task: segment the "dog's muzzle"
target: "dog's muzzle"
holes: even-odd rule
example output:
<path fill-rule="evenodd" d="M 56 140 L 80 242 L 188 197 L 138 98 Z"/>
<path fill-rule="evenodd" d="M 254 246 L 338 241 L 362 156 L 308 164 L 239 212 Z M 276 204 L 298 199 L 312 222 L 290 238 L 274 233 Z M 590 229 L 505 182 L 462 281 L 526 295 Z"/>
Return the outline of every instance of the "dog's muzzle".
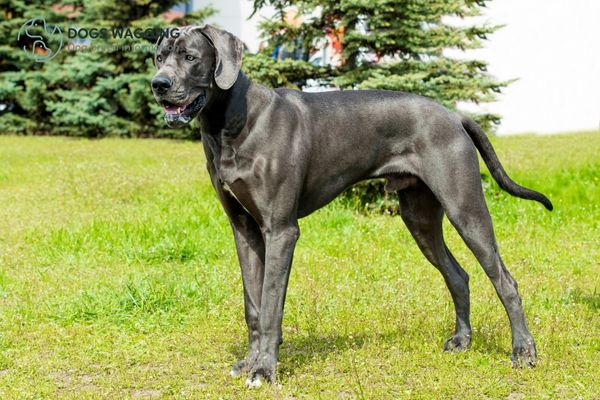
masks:
<path fill-rule="evenodd" d="M 192 119 L 196 117 L 206 103 L 206 92 L 204 89 L 191 103 L 182 106 L 168 105 L 163 105 L 165 112 L 164 119 L 168 126 L 174 128 L 180 127 L 189 123 Z"/>

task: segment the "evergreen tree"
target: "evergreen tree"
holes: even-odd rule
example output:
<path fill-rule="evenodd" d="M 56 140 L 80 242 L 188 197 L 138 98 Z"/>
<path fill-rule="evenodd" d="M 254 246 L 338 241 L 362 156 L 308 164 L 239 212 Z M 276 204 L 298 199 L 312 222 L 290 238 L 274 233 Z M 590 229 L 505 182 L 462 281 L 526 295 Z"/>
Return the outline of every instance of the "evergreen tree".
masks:
<path fill-rule="evenodd" d="M 4 109 L 0 116 L 0 132 L 26 134 L 60 134 L 82 136 L 148 136 L 191 137 L 196 130 L 189 127 L 182 130 L 167 130 L 163 120 L 163 110 L 154 100 L 150 87 L 150 81 L 154 73 L 152 58 L 157 35 L 151 34 L 142 37 L 113 37 L 112 29 L 116 27 L 140 28 L 145 33 L 149 28 L 155 32 L 163 28 L 199 23 L 215 11 L 206 8 L 170 21 L 162 15 L 179 2 L 140 0 L 123 2 L 112 0 L 44 1 L 1 1 L 3 17 L 0 23 L 0 103 Z M 63 47 L 52 59 L 45 62 L 37 62 L 28 57 L 23 48 L 32 49 L 34 43 L 23 34 L 23 24 L 34 18 L 43 18 L 49 26 L 58 26 L 62 33 Z M 69 29 L 83 29 L 81 36 L 92 28 L 109 30 L 104 37 L 80 38 L 79 42 L 69 38 Z M 75 51 L 72 46 L 78 43 L 84 45 Z"/>
<path fill-rule="evenodd" d="M 300 78 L 310 78 L 343 89 L 382 89 L 407 91 L 430 97 L 454 110 L 459 102 L 481 103 L 495 100 L 495 95 L 510 82 L 498 82 L 486 72 L 486 62 L 479 60 L 461 60 L 445 56 L 444 49 L 471 49 L 480 47 L 484 39 L 500 27 L 486 25 L 458 26 L 448 23 L 448 17 L 464 17 L 479 16 L 488 1 L 482 0 L 254 0 L 255 11 L 267 5 L 274 6 L 278 14 L 262 26 L 265 38 L 273 38 L 264 53 L 271 53 L 275 46 L 285 43 L 289 46 L 299 46 L 305 62 L 311 53 L 315 52 L 326 32 L 335 35 L 341 43 L 343 50 L 340 64 L 329 68 L 312 68 L 298 63 L 279 66 L 275 71 L 284 77 L 271 76 L 271 81 L 287 82 L 299 78 L 297 72 L 301 68 L 305 73 Z M 487 130 L 501 118 L 496 114 L 482 113 L 471 116 Z M 297 7 L 299 16 L 304 22 L 298 27 L 285 19 L 285 9 L 291 6 Z M 296 80 L 300 85 L 305 82 Z"/>

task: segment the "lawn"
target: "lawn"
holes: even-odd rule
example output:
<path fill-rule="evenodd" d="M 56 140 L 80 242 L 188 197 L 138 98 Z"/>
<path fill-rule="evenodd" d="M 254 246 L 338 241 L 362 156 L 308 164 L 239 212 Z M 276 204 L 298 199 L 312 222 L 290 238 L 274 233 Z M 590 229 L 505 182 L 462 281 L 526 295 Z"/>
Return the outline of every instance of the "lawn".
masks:
<path fill-rule="evenodd" d="M 469 353 L 445 354 L 441 348 L 454 326 L 454 308 L 441 276 L 420 253 L 399 217 L 366 214 L 351 210 L 339 200 L 301 221 L 302 236 L 297 247 L 287 300 L 279 368 L 280 385 L 248 391 L 242 381 L 228 376 L 229 367 L 244 353 L 245 340 L 241 280 L 229 225 L 210 185 L 200 143 L 151 140 L 79 140 L 45 137 L 0 137 L 0 399 L 35 398 L 459 398 L 599 398 L 600 389 L 600 133 L 582 133 L 570 135 L 502 137 L 493 141 L 508 173 L 520 183 L 546 193 L 554 203 L 556 211 L 548 212 L 537 203 L 510 197 L 485 178 L 486 193 L 503 259 L 518 283 L 531 330 L 538 343 L 539 365 L 531 370 L 512 370 L 509 359 L 511 342 L 508 320 L 489 280 L 449 224 L 445 224 L 449 246 L 471 277 L 473 344 Z"/>

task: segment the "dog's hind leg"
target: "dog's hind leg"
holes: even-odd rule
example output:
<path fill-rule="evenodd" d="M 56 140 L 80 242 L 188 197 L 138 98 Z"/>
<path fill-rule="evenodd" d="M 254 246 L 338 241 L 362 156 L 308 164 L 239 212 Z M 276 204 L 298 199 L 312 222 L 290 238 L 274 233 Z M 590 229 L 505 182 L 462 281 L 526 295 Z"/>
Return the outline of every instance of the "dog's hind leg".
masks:
<path fill-rule="evenodd" d="M 527 326 L 516 282 L 506 268 L 500 256 L 493 229 L 491 217 L 486 205 L 481 183 L 477 154 L 471 142 L 459 138 L 456 142 L 446 144 L 442 157 L 428 159 L 434 167 L 423 179 L 439 200 L 448 218 L 477 259 L 492 282 L 510 320 L 511 325 L 513 350 L 511 358 L 514 367 L 521 365 L 532 366 L 536 364 L 536 349 L 534 340 Z"/>
<path fill-rule="evenodd" d="M 445 351 L 465 351 L 470 347 L 471 341 L 470 310 L 469 288 L 468 284 L 469 278 L 467 274 L 461 267 L 445 245 L 442 231 L 443 209 L 431 191 L 424 185 L 408 188 L 398 192 L 400 203 L 400 215 L 425 256 L 441 273 L 448 287 L 454 303 L 456 314 L 455 333 L 445 342 L 444 347 Z"/>

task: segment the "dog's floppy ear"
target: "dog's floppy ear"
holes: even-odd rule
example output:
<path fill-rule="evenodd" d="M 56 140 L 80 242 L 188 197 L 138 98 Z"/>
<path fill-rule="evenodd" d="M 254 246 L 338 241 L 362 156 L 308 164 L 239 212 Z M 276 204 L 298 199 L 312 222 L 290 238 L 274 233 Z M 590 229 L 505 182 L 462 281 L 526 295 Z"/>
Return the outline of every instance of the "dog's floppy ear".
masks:
<path fill-rule="evenodd" d="M 207 24 L 199 30 L 213 45 L 215 52 L 215 70 L 214 75 L 215 81 L 218 87 L 224 90 L 231 88 L 237 79 L 242 63 L 242 59 L 243 45 L 240 39 L 226 31 L 215 28 Z"/>

